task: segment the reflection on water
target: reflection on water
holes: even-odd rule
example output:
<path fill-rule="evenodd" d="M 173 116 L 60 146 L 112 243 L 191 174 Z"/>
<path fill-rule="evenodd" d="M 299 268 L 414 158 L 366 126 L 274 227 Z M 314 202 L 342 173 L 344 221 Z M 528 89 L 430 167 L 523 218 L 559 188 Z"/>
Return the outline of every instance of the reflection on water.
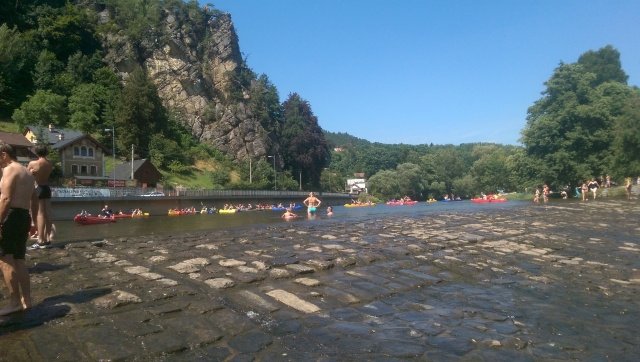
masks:
<path fill-rule="evenodd" d="M 111 237 L 121 237 L 164 234 L 175 232 L 203 230 L 291 222 L 310 222 L 321 223 L 325 220 L 356 220 L 369 217 L 377 217 L 391 215 L 408 215 L 431 214 L 460 211 L 481 211 L 499 208 L 502 209 L 533 204 L 527 201 L 509 201 L 505 203 L 487 204 L 477 204 L 467 201 L 462 202 L 436 203 L 423 202 L 409 206 L 394 206 L 380 205 L 372 207 L 346 208 L 342 206 L 334 206 L 334 215 L 329 218 L 326 214 L 326 208 L 319 209 L 316 215 L 309 217 L 305 210 L 296 210 L 297 218 L 285 221 L 281 216 L 283 211 L 254 211 L 231 214 L 214 214 L 174 216 L 153 216 L 145 218 L 131 219 L 118 219 L 116 223 L 96 225 L 78 225 L 71 221 L 62 221 L 56 222 L 58 233 L 54 241 L 59 242 L 86 240 L 99 240 Z"/>

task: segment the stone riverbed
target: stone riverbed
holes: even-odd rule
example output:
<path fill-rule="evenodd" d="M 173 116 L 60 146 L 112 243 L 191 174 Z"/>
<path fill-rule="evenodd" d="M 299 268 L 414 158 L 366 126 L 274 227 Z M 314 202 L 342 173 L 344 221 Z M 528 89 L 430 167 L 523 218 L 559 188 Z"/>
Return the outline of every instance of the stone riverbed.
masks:
<path fill-rule="evenodd" d="M 173 235 L 107 239 L 103 241 L 58 244 L 53 249 L 28 252 L 35 308 L 0 318 L 0 361 L 146 361 L 512 361 L 637 361 L 640 354 L 639 292 L 640 288 L 640 207 L 636 201 L 599 200 L 499 209 L 478 206 L 478 211 L 429 215 L 378 217 L 353 222 L 336 220 L 313 224 L 304 222 Z M 0 304 L 8 302 L 5 285 L 0 290 Z"/>

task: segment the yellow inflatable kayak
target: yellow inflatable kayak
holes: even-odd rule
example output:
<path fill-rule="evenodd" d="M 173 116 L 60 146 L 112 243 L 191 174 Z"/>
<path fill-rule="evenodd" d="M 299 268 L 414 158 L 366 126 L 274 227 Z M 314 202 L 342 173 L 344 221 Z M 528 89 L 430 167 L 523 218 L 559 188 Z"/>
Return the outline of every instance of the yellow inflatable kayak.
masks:
<path fill-rule="evenodd" d="M 149 215 L 149 213 L 144 213 L 142 214 L 132 214 L 131 217 L 134 218 L 148 217 Z"/>
<path fill-rule="evenodd" d="M 223 214 L 232 214 L 237 212 L 237 210 L 236 209 L 233 209 L 229 210 L 219 210 L 218 213 Z"/>
<path fill-rule="evenodd" d="M 376 206 L 376 203 L 373 203 L 369 204 L 345 204 L 344 207 L 361 207 Z"/>

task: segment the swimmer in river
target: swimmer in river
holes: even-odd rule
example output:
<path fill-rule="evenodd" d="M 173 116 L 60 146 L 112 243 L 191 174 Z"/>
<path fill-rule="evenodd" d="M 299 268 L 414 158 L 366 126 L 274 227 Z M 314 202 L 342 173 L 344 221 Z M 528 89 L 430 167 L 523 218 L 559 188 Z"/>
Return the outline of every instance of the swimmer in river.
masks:
<path fill-rule="evenodd" d="M 321 202 L 318 198 L 316 198 L 313 192 L 311 192 L 308 198 L 304 200 L 304 204 L 308 209 L 307 208 L 309 216 L 310 215 L 314 213 L 315 213 L 316 209 L 320 206 Z"/>
<path fill-rule="evenodd" d="M 333 207 L 329 206 L 327 208 L 327 216 L 332 216 L 333 214 L 332 208 Z"/>

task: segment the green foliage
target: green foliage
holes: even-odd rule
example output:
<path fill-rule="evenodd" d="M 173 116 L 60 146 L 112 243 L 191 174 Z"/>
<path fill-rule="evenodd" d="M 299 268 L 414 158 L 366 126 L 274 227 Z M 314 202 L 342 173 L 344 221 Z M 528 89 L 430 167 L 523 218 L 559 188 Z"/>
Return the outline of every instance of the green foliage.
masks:
<path fill-rule="evenodd" d="M 167 113 L 157 92 L 157 88 L 142 68 L 138 67 L 130 74 L 126 84 L 117 103 L 114 111 L 116 128 L 118 137 L 116 138 L 117 148 L 124 149 L 128 149 L 132 144 L 138 146 L 142 151 L 141 156 L 145 157 L 148 153 L 150 142 L 153 134 L 163 133 L 168 127 L 168 118 Z"/>
<path fill-rule="evenodd" d="M 157 0 L 106 0 L 105 3 L 116 26 L 114 30 L 122 30 L 133 43 L 137 44 L 152 32 L 159 27 L 162 9 L 161 2 Z"/>
<path fill-rule="evenodd" d="M 231 180 L 230 174 L 230 170 L 228 169 L 222 168 L 218 168 L 210 173 L 210 176 L 213 183 L 219 185 L 223 186 L 230 182 Z"/>
<path fill-rule="evenodd" d="M 283 103 L 285 122 L 280 137 L 285 163 L 289 170 L 301 170 L 303 177 L 303 184 L 308 184 L 314 187 L 318 187 L 322 171 L 327 163 L 329 155 L 328 142 L 324 139 L 324 135 L 322 130 L 318 123 L 318 119 L 314 115 L 309 102 L 303 99 L 298 94 L 294 93 L 289 95 L 288 99 Z"/>
<path fill-rule="evenodd" d="M 385 170 L 377 173 L 370 178 L 368 182 L 368 188 L 372 194 L 387 199 L 397 199 L 406 196 L 413 198 L 418 198 L 424 188 L 422 181 L 422 173 L 419 166 L 414 164 L 407 163 L 398 165 L 397 170 Z"/>
<path fill-rule="evenodd" d="M 48 124 L 53 124 L 57 127 L 63 127 L 67 121 L 67 97 L 58 95 L 48 90 L 39 90 L 32 96 L 28 97 L 27 101 L 23 102 L 19 109 L 15 110 L 12 117 L 23 130 L 26 125 L 35 125 L 48 126 Z"/>
<path fill-rule="evenodd" d="M 17 29 L 10 29 L 5 23 L 0 26 L 0 116 L 4 116 L 8 115 L 26 99 L 27 92 L 24 90 L 29 88 L 30 83 L 28 53 L 28 49 L 29 45 L 21 36 Z"/>
<path fill-rule="evenodd" d="M 609 166 L 612 162 L 613 129 L 617 118 L 624 113 L 624 105 L 630 94 L 631 88 L 618 81 L 626 77 L 619 64 L 619 54 L 610 48 L 603 48 L 598 53 L 590 52 L 584 54 L 581 62 L 573 64 L 561 64 L 554 72 L 550 80 L 545 83 L 547 87 L 542 98 L 529 108 L 526 127 L 522 132 L 522 141 L 526 148 L 527 154 L 537 166 L 536 179 L 556 187 L 568 184 L 575 185 L 586 179 L 609 172 Z"/>
<path fill-rule="evenodd" d="M 640 91 L 635 88 L 634 94 L 627 102 L 624 108 L 622 116 L 618 118 L 613 131 L 614 139 L 612 150 L 614 155 L 614 170 L 613 175 L 619 178 L 640 175 Z"/>
<path fill-rule="evenodd" d="M 620 59 L 620 53 L 610 45 L 608 45 L 596 51 L 589 50 L 580 56 L 577 63 L 583 66 L 585 71 L 596 75 L 593 85 L 594 86 L 610 81 L 627 84 L 628 75 L 623 71 Z"/>
<path fill-rule="evenodd" d="M 506 190 L 511 190 L 513 186 L 510 181 L 507 165 L 507 158 L 504 153 L 494 147 L 487 149 L 482 146 L 478 146 L 480 152 L 482 152 L 482 156 L 474 163 L 471 169 L 471 173 L 479 190 L 490 193 L 494 193 L 497 189 Z"/>
<path fill-rule="evenodd" d="M 283 110 L 279 99 L 279 95 L 277 89 L 270 81 L 267 76 L 263 74 L 251 87 L 251 96 L 249 102 L 249 108 L 256 119 L 267 132 L 277 134 L 279 133 L 283 122 Z"/>
<path fill-rule="evenodd" d="M 50 89 L 54 86 L 56 77 L 64 68 L 64 63 L 58 60 L 53 52 L 45 49 L 41 52 L 39 56 L 33 72 L 33 84 L 36 89 Z"/>

